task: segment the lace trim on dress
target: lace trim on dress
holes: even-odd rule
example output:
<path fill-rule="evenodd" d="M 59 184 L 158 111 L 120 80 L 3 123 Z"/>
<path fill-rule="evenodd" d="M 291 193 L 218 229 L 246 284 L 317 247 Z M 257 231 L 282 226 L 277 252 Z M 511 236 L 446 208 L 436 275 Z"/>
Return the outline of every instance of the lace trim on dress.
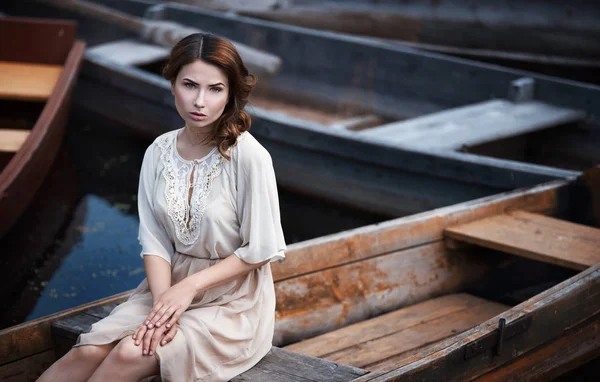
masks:
<path fill-rule="evenodd" d="M 174 225 L 177 238 L 185 245 L 192 245 L 198 240 L 200 233 L 200 225 L 205 212 L 208 196 L 211 190 L 213 181 L 221 172 L 224 157 L 217 151 L 204 158 L 190 161 L 179 161 L 176 167 L 173 162 L 174 154 L 171 150 L 176 150 L 174 140 L 175 134 L 169 134 L 159 138 L 157 142 L 161 150 L 160 158 L 164 166 L 163 176 L 166 182 L 165 195 L 167 206 L 167 213 Z M 193 171 L 193 185 L 190 184 L 190 176 Z M 190 187 L 192 190 L 192 196 L 188 205 Z"/>

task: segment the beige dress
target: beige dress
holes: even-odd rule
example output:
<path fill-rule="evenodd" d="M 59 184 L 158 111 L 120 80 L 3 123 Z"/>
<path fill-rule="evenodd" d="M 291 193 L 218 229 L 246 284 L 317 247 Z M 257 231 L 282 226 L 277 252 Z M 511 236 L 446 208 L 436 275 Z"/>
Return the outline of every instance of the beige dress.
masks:
<path fill-rule="evenodd" d="M 250 133 L 243 133 L 229 152 L 231 160 L 224 159 L 216 148 L 203 158 L 191 161 L 181 158 L 175 146 L 180 129 L 160 135 L 147 149 L 142 164 L 138 197 L 140 225 L 138 238 L 142 247 L 141 255 L 161 256 L 171 264 L 173 284 L 192 274 L 208 267 L 233 254 L 249 263 L 284 259 L 285 244 L 280 222 L 279 205 L 274 172 L 270 155 Z M 174 339 L 163 347 L 159 345 L 156 352 L 160 362 L 161 377 L 163 381 L 226 381 L 252 367 L 270 350 L 274 332 L 275 296 L 270 266 L 268 263 L 244 277 L 200 293 L 179 320 L 180 328 Z M 152 305 L 152 299 L 147 280 L 143 280 L 128 300 L 113 310 L 110 315 L 94 324 L 89 332 L 80 336 L 76 346 L 91 344 L 108 344 L 132 334 L 148 315 Z M 194 179 L 191 201 L 188 205 L 191 171 Z"/>

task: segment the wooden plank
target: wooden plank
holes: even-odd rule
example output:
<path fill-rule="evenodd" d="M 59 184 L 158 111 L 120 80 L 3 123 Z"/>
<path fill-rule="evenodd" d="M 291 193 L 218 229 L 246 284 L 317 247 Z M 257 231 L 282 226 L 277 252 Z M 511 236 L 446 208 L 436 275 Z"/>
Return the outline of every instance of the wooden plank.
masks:
<path fill-rule="evenodd" d="M 47 100 L 52 93 L 56 85 L 62 71 L 62 66 L 58 65 L 48 65 L 0 61 L 0 99 L 11 100 L 42 101 Z"/>
<path fill-rule="evenodd" d="M 52 363 L 56 361 L 56 357 L 53 350 L 47 350 L 47 351 L 37 354 L 0 366 L 0 381 L 7 382 L 14 382 L 35 381 Z"/>
<path fill-rule="evenodd" d="M 397 331 L 381 337 L 359 343 L 347 348 L 323 356 L 325 359 L 358 367 L 369 369 L 371 364 L 375 364 L 393 356 L 397 356 L 428 344 L 434 343 L 446 338 L 465 331 L 507 310 L 509 306 L 487 301 L 485 301 L 468 309 L 463 309 L 450 313 L 443 317 L 439 317 L 432 320 L 423 319 L 422 323 L 404 328 L 397 326 Z"/>
<path fill-rule="evenodd" d="M 527 381 L 531 380 L 538 381 L 548 381 L 600 355 L 600 316 L 595 317 L 567 331 L 565 335 L 526 354 L 509 364 L 494 370 L 476 379 L 477 382 Z"/>
<path fill-rule="evenodd" d="M 240 375 L 232 379 L 232 382 L 250 381 L 273 382 L 306 382 L 310 381 L 321 382 L 344 382 L 352 380 L 367 373 L 367 371 L 345 365 L 303 355 L 275 347 L 272 347 L 269 353 L 254 367 Z"/>
<path fill-rule="evenodd" d="M 433 297 L 456 292 L 464 288 L 469 283 L 482 279 L 494 266 L 489 262 L 474 262 L 475 255 L 465 252 L 454 252 L 447 249 L 441 241 L 419 247 L 396 252 L 298 277 L 279 282 L 275 285 L 277 304 L 274 344 L 280 346 L 325 333 L 356 322 L 401 308 Z"/>
<path fill-rule="evenodd" d="M 395 333 L 402 329 L 411 328 L 435 319 L 482 304 L 485 300 L 466 294 L 453 294 L 432 299 L 410 306 L 330 332 L 286 346 L 285 349 L 315 357 L 322 357 L 358 344 L 377 339 Z"/>
<path fill-rule="evenodd" d="M 583 121 L 587 114 L 583 111 L 568 109 L 536 101 L 532 101 L 516 103 L 504 100 L 493 100 L 447 110 L 400 122 L 392 123 L 360 132 L 365 136 L 378 137 L 390 142 L 396 142 L 408 147 L 415 147 L 428 150 L 457 150 L 464 146 L 473 146 L 565 124 Z"/>
<path fill-rule="evenodd" d="M 0 129 L 0 152 L 15 152 L 19 150 L 28 137 L 31 132 L 27 130 L 11 129 Z"/>
<path fill-rule="evenodd" d="M 377 372 L 358 378 L 355 382 L 374 382 L 393 381 L 401 379 L 407 381 L 438 380 L 442 375 L 445 379 L 460 380 L 468 380 L 478 377 L 515 359 L 546 342 L 560 338 L 569 329 L 600 313 L 600 263 L 513 308 L 503 314 L 508 325 L 530 317 L 531 323 L 525 332 L 505 341 L 502 354 L 495 356 L 492 348 L 484 349 L 470 358 L 465 358 L 467 347 L 477 341 L 482 341 L 486 338 L 488 343 L 495 344 L 498 338 L 497 321 L 491 320 L 461 334 L 426 348 L 410 357 L 402 367 Z"/>
<path fill-rule="evenodd" d="M 524 211 L 513 211 L 493 216 L 477 221 L 447 228 L 444 233 L 451 238 L 464 241 L 521 256 L 578 270 L 582 270 L 600 262 L 600 229 L 594 228 Z"/>
<path fill-rule="evenodd" d="M 52 339 L 50 323 L 83 311 L 99 304 L 108 304 L 126 299 L 130 292 L 125 292 L 104 299 L 92 302 L 70 309 L 47 316 L 5 329 L 0 330 L 0 354 L 4 355 L 0 361 L 0 366 L 10 362 L 52 349 L 54 346 Z"/>
<path fill-rule="evenodd" d="M 86 54 L 93 55 L 102 59 L 110 61 L 120 65 L 127 65 L 134 66 L 146 64 L 163 60 L 168 58 L 169 54 L 169 49 L 155 45 L 142 43 L 142 42 L 130 39 L 113 41 L 93 46 L 87 49 Z"/>
<path fill-rule="evenodd" d="M 395 219 L 290 245 L 286 253 L 286 260 L 272 264 L 273 279 L 278 281 L 357 261 L 390 252 L 414 247 L 443 239 L 443 232 L 446 227 L 470 222 L 515 209 L 525 209 L 536 212 L 555 213 L 565 206 L 568 201 L 565 197 L 567 193 L 566 181 L 557 181 L 525 190 L 512 191 L 418 214 L 409 217 Z"/>

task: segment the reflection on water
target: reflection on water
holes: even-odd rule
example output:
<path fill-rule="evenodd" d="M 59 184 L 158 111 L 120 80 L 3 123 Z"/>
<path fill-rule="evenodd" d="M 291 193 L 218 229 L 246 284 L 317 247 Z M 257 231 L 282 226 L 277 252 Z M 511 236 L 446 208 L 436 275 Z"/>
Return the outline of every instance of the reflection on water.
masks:
<path fill-rule="evenodd" d="M 140 251 L 137 239 L 138 219 L 132 216 L 128 216 L 102 198 L 95 195 L 88 195 L 79 203 L 74 219 L 67 232 L 72 235 L 79 232 L 77 242 L 71 243 L 69 237 L 63 244 L 67 250 L 60 266 L 48 280 L 41 283 L 44 288 L 33 310 L 25 320 L 29 320 L 118 293 L 135 288 L 144 277 L 143 260 L 136 254 Z M 62 253 L 62 247 L 57 249 Z"/>

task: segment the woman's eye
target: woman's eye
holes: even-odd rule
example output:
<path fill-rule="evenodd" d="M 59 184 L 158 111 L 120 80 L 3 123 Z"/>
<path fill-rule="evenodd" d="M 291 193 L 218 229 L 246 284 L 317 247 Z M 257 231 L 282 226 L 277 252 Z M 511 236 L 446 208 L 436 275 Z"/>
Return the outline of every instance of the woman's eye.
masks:
<path fill-rule="evenodd" d="M 219 87 L 218 87 L 211 88 L 212 91 L 217 92 L 217 93 L 222 91 L 223 90 Z"/>
<path fill-rule="evenodd" d="M 195 85 L 191 83 L 186 83 L 183 85 L 187 88 L 191 88 L 189 89 L 194 88 L 195 88 Z"/>

